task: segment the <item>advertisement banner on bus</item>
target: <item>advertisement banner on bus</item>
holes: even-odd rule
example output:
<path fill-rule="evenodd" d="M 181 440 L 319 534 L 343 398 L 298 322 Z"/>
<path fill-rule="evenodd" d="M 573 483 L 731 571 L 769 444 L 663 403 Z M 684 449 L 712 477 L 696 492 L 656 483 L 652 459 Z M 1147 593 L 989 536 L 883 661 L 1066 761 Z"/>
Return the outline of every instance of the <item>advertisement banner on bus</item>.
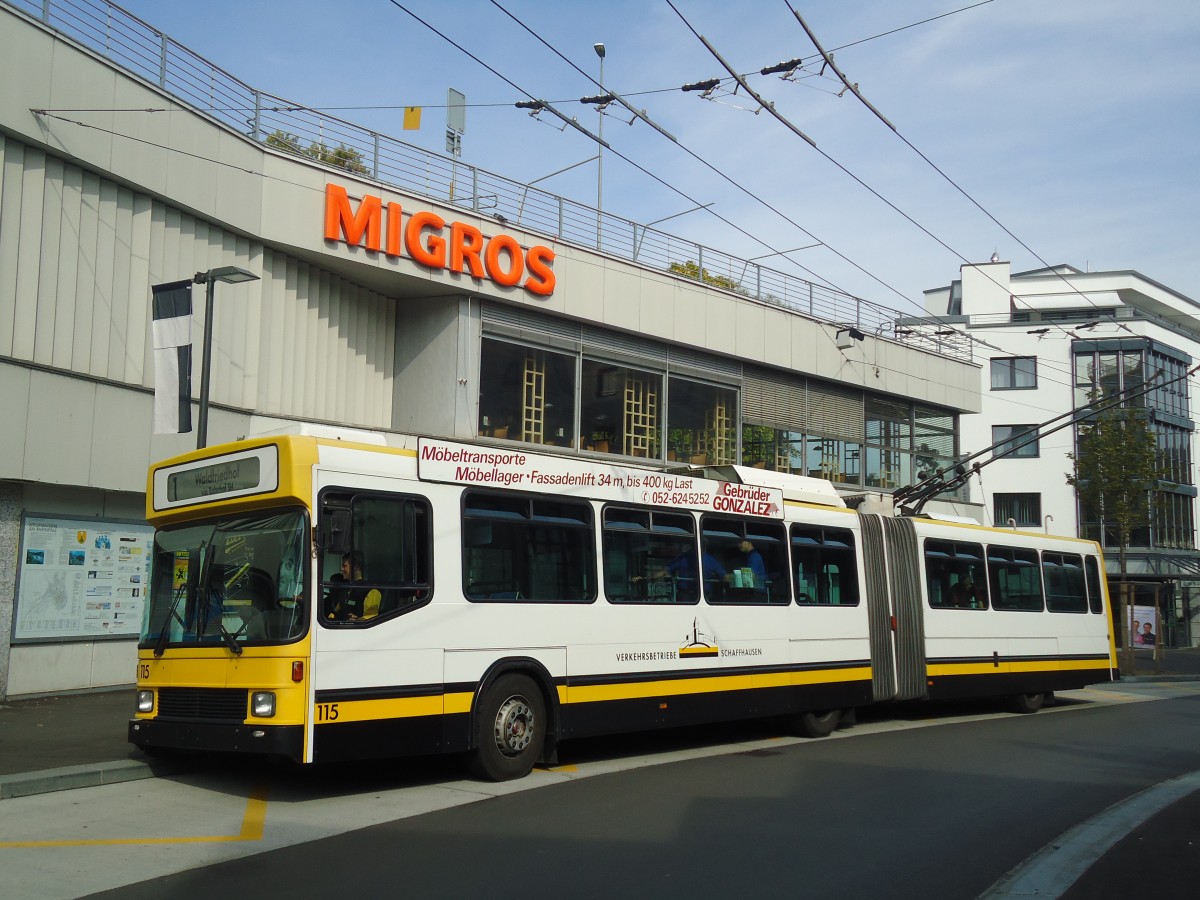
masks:
<path fill-rule="evenodd" d="M 532 453 L 523 450 L 476 446 L 421 438 L 418 443 L 418 476 L 424 480 L 591 498 L 608 501 L 684 508 L 741 515 L 783 518 L 783 492 L 776 488 L 749 485 Z"/>

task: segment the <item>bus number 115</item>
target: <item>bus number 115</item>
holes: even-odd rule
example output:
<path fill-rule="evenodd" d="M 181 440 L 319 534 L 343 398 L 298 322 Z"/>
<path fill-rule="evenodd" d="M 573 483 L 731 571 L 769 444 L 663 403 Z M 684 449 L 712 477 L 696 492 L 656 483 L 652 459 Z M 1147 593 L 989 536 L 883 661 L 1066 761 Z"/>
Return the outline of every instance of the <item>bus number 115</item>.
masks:
<path fill-rule="evenodd" d="M 329 722 L 337 720 L 339 716 L 338 703 L 318 703 L 316 706 L 316 722 Z"/>

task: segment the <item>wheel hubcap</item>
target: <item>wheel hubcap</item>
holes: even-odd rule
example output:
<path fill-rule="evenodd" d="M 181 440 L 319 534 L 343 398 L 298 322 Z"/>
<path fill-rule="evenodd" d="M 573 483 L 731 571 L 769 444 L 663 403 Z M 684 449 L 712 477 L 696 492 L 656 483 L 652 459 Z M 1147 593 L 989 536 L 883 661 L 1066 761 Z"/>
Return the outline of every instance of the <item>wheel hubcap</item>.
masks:
<path fill-rule="evenodd" d="M 512 756 L 520 753 L 531 743 L 536 724 L 533 711 L 527 700 L 520 696 L 514 696 L 507 699 L 499 708 L 495 722 L 494 735 L 497 747 L 506 755 Z"/>

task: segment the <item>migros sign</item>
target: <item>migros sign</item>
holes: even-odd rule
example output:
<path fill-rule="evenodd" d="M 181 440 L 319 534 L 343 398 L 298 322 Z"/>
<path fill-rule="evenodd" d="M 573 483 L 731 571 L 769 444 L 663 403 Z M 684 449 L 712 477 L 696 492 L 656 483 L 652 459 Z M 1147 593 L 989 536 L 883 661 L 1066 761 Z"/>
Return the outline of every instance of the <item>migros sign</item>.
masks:
<path fill-rule="evenodd" d="M 341 241 L 392 257 L 408 256 L 421 266 L 468 274 L 474 278 L 510 287 L 519 285 L 532 294 L 546 296 L 553 293 L 556 281 L 551 267 L 555 254 L 548 246 L 536 245 L 524 251 L 516 238 L 503 233 L 487 238 L 473 225 L 456 221 L 448 223 L 436 213 L 425 211 L 410 212 L 405 222 L 400 203 L 384 203 L 379 196 L 364 195 L 355 212 L 345 186 L 327 184 L 323 235 L 327 241 Z"/>

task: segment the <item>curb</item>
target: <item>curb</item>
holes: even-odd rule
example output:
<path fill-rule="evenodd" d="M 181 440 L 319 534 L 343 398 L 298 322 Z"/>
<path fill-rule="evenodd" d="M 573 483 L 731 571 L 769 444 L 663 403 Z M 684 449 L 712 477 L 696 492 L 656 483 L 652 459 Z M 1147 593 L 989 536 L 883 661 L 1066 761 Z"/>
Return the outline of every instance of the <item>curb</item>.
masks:
<path fill-rule="evenodd" d="M 0 800 L 17 798 L 59 791 L 139 780 L 177 773 L 189 767 L 177 762 L 151 762 L 133 759 L 129 759 L 0 776 Z"/>
<path fill-rule="evenodd" d="M 1200 770 L 1149 787 L 1115 804 L 1064 832 L 1005 875 L 980 896 L 977 900 L 1011 900 L 1034 897 L 1058 898 L 1078 882 L 1093 865 L 1136 829 L 1173 804 L 1200 790 Z"/>

